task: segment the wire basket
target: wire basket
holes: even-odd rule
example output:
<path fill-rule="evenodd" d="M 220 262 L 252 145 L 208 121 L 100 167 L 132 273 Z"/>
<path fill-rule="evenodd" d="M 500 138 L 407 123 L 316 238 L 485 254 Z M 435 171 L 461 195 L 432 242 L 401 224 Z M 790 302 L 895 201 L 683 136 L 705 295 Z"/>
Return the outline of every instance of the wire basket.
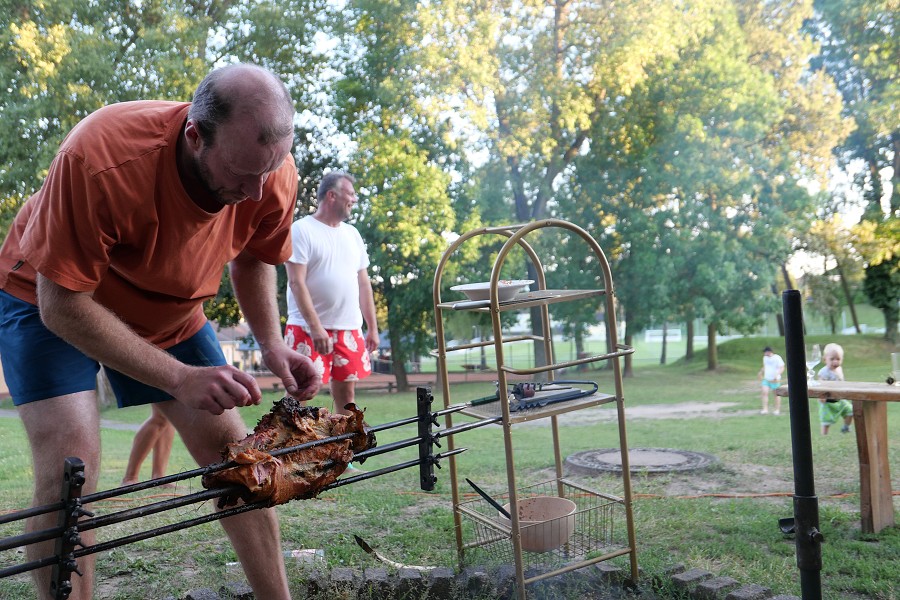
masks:
<path fill-rule="evenodd" d="M 533 525 L 521 527 L 522 540 L 529 536 L 529 529 L 540 525 L 544 530 L 541 534 L 565 537 L 571 525 L 570 520 L 574 517 L 574 527 L 571 536 L 559 546 L 542 552 L 522 551 L 524 566 L 554 567 L 577 561 L 594 558 L 628 548 L 624 499 L 602 493 L 564 479 L 540 483 L 519 489 L 517 495 L 519 502 L 526 498 L 541 496 L 558 496 L 574 501 L 577 508 L 572 516 L 564 516 Z M 456 508 L 463 516 L 465 562 L 469 564 L 487 565 L 512 564 L 515 560 L 511 528 L 498 515 L 498 511 L 480 497 L 463 503 Z M 502 504 L 508 503 L 508 494 L 495 497 Z"/>

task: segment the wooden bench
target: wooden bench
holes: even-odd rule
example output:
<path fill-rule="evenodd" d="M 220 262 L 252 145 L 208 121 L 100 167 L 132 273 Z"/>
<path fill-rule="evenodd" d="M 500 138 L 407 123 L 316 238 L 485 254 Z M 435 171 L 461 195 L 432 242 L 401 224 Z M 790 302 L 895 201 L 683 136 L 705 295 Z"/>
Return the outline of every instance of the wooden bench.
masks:
<path fill-rule="evenodd" d="M 840 381 L 817 381 L 808 386 L 808 397 L 813 398 L 852 400 L 853 406 L 853 424 L 856 434 L 860 476 L 861 529 L 863 533 L 875 533 L 895 524 L 888 454 L 887 407 L 886 402 L 900 402 L 900 386 L 883 383 Z M 777 396 L 789 396 L 788 385 L 783 385 L 776 390 Z"/>

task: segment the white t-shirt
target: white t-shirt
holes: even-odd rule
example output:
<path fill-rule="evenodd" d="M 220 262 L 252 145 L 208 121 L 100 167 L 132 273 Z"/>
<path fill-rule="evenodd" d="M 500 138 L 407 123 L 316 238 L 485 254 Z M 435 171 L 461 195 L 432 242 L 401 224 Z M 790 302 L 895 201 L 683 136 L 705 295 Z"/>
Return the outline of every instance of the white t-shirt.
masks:
<path fill-rule="evenodd" d="M 772 381 L 781 376 L 779 374 L 779 369 L 785 365 L 783 359 L 778 355 L 773 353 L 771 356 L 763 356 L 764 374 L 764 379 Z"/>
<path fill-rule="evenodd" d="M 362 328 L 363 320 L 359 300 L 358 272 L 369 267 L 369 259 L 364 242 L 355 227 L 342 222 L 338 227 L 328 226 L 310 215 L 294 222 L 291 227 L 292 253 L 289 262 L 307 265 L 306 284 L 311 296 L 315 310 L 323 327 L 334 330 L 355 330 Z M 299 325 L 308 331 L 308 325 L 301 313 L 289 285 L 287 292 L 288 324 Z"/>

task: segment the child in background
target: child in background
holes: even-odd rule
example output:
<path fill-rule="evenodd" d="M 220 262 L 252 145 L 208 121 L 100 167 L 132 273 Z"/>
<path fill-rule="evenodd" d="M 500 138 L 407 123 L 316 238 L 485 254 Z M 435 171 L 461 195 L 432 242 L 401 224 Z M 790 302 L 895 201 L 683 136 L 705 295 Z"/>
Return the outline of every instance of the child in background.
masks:
<path fill-rule="evenodd" d="M 781 376 L 785 368 L 785 364 L 782 358 L 777 353 L 776 355 L 771 347 L 766 346 L 763 351 L 763 365 L 758 375 L 761 381 L 761 399 L 762 405 L 761 414 L 768 414 L 768 407 L 770 391 L 775 390 L 780 386 Z M 774 415 L 780 415 L 781 397 L 776 394 Z"/>
<path fill-rule="evenodd" d="M 822 431 L 822 435 L 827 435 L 830 426 L 836 423 L 839 418 L 843 418 L 844 424 L 841 429 L 841 433 L 849 433 L 853 411 L 851 403 L 845 399 L 828 399 L 820 398 L 819 414 Z M 844 377 L 842 368 L 843 350 L 841 346 L 831 342 L 824 347 L 823 358 L 824 365 L 818 374 L 818 379 L 822 381 L 843 381 Z"/>
<path fill-rule="evenodd" d="M 154 480 L 165 476 L 175 434 L 175 428 L 159 408 L 157 404 L 151 404 L 151 416 L 142 424 L 135 436 L 125 473 L 121 485 L 130 485 L 138 482 L 140 469 L 143 462 L 152 451 L 153 452 L 151 476 Z M 160 487 L 176 487 L 171 482 Z"/>

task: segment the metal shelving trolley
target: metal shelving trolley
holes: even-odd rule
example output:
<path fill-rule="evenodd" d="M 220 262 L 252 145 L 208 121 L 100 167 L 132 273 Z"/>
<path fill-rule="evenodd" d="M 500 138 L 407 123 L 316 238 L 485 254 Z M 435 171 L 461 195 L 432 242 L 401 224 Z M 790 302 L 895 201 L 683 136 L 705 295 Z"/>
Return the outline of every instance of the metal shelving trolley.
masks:
<path fill-rule="evenodd" d="M 469 553 L 481 564 L 514 564 L 516 573 L 516 594 L 524 600 L 530 583 L 620 556 L 630 556 L 630 580 L 636 585 L 638 574 L 620 359 L 634 349 L 617 343 L 614 290 L 608 261 L 599 245 L 583 228 L 566 221 L 550 219 L 523 224 L 475 229 L 457 238 L 443 254 L 436 270 L 433 286 L 437 347 L 432 353 L 436 358 L 445 409 L 451 406 L 452 393 L 447 375 L 447 355 L 456 351 L 493 346 L 497 372 L 497 402 L 469 403 L 460 413 L 478 420 L 492 419 L 502 428 L 507 474 L 507 492 L 493 499 L 500 504 L 510 504 L 509 519 L 499 518 L 497 509 L 484 499 L 464 499 L 461 489 L 458 457 L 450 457 L 449 467 L 457 547 L 460 563 L 471 562 Z M 564 476 L 558 417 L 563 414 L 609 403 L 615 404 L 622 465 L 622 497 L 601 492 Z M 563 302 L 593 302 L 604 316 L 608 340 L 605 353 L 559 362 L 555 361 L 549 308 Z M 445 300 L 441 298 L 442 280 L 448 265 L 460 247 L 480 236 L 501 236 L 507 238 L 498 252 L 492 268 L 489 300 Z M 598 270 L 593 280 L 603 282 L 602 288 L 581 290 L 547 290 L 545 270 L 534 248 L 536 238 L 552 230 L 587 246 L 590 267 Z M 506 393 L 524 376 L 539 377 L 541 383 L 530 383 L 533 389 L 552 388 L 563 371 L 598 361 L 610 362 L 615 388 L 605 393 L 595 388 L 579 398 L 521 403 L 515 395 Z M 513 448 L 513 431 L 519 423 L 541 419 L 551 427 L 555 477 L 549 481 L 525 485 L 518 484 Z M 575 503 L 574 513 L 540 524 L 543 533 L 565 527 L 560 546 L 538 552 L 527 549 L 531 524 L 522 522 L 517 509 L 523 500 L 538 495 L 567 498 Z M 450 312 L 459 310 L 489 312 L 494 339 L 449 347 L 445 338 L 445 320 Z M 511 255 L 530 261 L 536 274 L 530 291 L 518 293 L 512 299 L 500 300 L 499 288 L 502 268 Z M 535 306 L 541 318 L 541 336 L 505 334 L 502 327 L 501 312 L 530 310 Z M 506 364 L 504 351 L 512 343 L 528 340 L 543 347 L 545 360 L 522 369 Z M 446 427 L 453 427 L 452 414 L 445 414 Z M 449 450 L 454 448 L 453 436 L 448 437 Z"/>

